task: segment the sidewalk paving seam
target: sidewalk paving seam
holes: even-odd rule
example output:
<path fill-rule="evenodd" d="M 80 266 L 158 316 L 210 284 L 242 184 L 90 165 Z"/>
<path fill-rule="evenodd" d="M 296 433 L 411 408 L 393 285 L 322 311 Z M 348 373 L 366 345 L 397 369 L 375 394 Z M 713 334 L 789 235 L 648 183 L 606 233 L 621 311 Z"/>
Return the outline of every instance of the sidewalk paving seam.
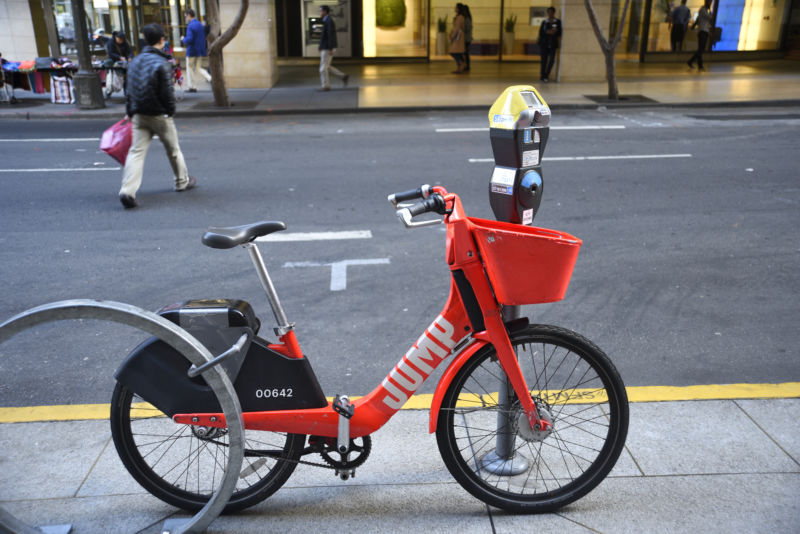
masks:
<path fill-rule="evenodd" d="M 782 451 L 793 461 L 800 467 L 800 462 L 795 458 L 765 429 L 743 408 L 736 399 L 732 399 L 734 403 L 753 423 L 756 427 L 760 430 Z"/>
<path fill-rule="evenodd" d="M 624 446 L 624 450 L 627 452 L 634 464 L 641 474 L 641 476 L 646 476 L 646 475 L 639 462 L 636 458 L 633 453 L 630 449 L 626 438 L 626 442 Z"/>
<path fill-rule="evenodd" d="M 598 534 L 603 534 L 603 531 L 598 530 L 587 525 L 577 520 L 572 518 L 565 515 L 561 511 L 556 511 L 551 514 L 579 526 L 591 532 Z"/>
<path fill-rule="evenodd" d="M 103 447 L 102 447 L 94 461 L 87 471 L 85 475 L 78 486 L 72 497 L 74 498 L 78 496 L 81 490 L 99 462 L 112 440 L 112 437 L 109 437 Z"/>
<path fill-rule="evenodd" d="M 739 472 L 720 472 L 698 473 L 675 473 L 643 475 L 644 476 L 624 475 L 618 475 L 610 474 L 605 478 L 619 480 L 626 479 L 639 480 L 643 479 L 674 478 L 680 478 L 701 477 L 706 478 L 710 477 L 731 476 L 745 476 L 768 475 L 800 476 L 800 471 L 778 471 L 767 470 L 763 471 Z"/>

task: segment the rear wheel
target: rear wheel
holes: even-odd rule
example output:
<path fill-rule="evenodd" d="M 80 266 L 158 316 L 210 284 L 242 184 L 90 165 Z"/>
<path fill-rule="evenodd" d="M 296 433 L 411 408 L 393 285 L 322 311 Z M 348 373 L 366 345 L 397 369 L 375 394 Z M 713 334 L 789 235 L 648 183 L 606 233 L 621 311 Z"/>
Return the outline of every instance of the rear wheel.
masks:
<path fill-rule="evenodd" d="M 195 512 L 203 507 L 213 495 L 223 478 L 228 459 L 228 438 L 227 429 L 176 424 L 168 417 L 118 382 L 112 397 L 110 421 L 113 439 L 120 458 L 131 475 L 149 492 L 165 502 L 188 511 Z M 305 443 L 304 435 L 245 430 L 245 449 L 242 469 L 233 494 L 224 512 L 240 511 L 267 498 L 284 484 L 296 467 Z"/>
<path fill-rule="evenodd" d="M 511 340 L 532 398 L 541 415 L 552 421 L 552 430 L 542 432 L 533 430 L 505 376 L 493 347 L 488 346 L 471 358 L 458 373 L 445 394 L 437 422 L 437 441 L 443 460 L 454 477 L 467 491 L 486 503 L 509 511 L 533 513 L 552 511 L 580 498 L 597 486 L 611 470 L 623 449 L 628 427 L 628 406 L 626 393 L 620 376 L 606 355 L 590 341 L 571 331 L 553 326 L 533 325 L 512 335 Z M 509 401 L 501 403 L 498 393 L 501 387 L 507 387 Z M 500 438 L 507 446 L 498 445 L 498 428 L 507 423 L 506 430 Z"/>

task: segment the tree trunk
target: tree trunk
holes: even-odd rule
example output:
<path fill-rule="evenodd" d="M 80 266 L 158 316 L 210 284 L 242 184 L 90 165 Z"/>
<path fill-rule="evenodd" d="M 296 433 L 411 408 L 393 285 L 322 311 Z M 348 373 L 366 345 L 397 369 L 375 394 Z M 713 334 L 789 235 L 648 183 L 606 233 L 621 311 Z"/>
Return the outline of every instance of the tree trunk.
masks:
<path fill-rule="evenodd" d="M 606 54 L 605 61 L 606 59 L 606 68 L 608 88 L 608 100 L 619 100 L 619 95 L 616 76 L 614 52 L 612 49 L 611 53 Z"/>
<path fill-rule="evenodd" d="M 209 45 L 208 49 L 209 65 L 212 79 L 211 84 L 215 105 L 219 107 L 230 107 L 231 103 L 228 96 L 224 75 L 222 51 L 225 46 L 237 35 L 243 23 L 249 7 L 249 0 L 240 0 L 240 9 L 230 27 L 222 34 L 217 0 L 209 0 L 207 4 L 207 22 L 211 28 L 208 37 Z"/>
<path fill-rule="evenodd" d="M 606 69 L 606 74 L 608 85 L 608 100 L 619 100 L 619 95 L 616 78 L 615 63 L 615 51 L 621 39 L 625 21 L 631 0 L 626 0 L 624 6 L 616 34 L 613 40 L 609 43 L 600 27 L 597 15 L 591 0 L 584 0 L 585 6 L 593 29 L 602 51 L 605 57 Z"/>

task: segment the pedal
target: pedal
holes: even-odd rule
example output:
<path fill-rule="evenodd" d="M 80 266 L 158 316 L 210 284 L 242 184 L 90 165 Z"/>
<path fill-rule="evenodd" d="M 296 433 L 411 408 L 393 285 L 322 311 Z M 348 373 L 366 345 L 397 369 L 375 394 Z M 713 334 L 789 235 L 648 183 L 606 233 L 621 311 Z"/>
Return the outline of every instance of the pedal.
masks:
<path fill-rule="evenodd" d="M 339 478 L 343 481 L 347 481 L 350 477 L 355 477 L 355 469 L 338 469 L 335 471 L 335 475 L 341 477 Z"/>
<path fill-rule="evenodd" d="M 337 394 L 332 405 L 333 409 L 339 416 L 338 426 L 337 447 L 338 452 L 343 455 L 345 462 L 349 451 L 350 435 L 350 419 L 354 414 L 355 406 L 351 404 L 348 396 Z"/>

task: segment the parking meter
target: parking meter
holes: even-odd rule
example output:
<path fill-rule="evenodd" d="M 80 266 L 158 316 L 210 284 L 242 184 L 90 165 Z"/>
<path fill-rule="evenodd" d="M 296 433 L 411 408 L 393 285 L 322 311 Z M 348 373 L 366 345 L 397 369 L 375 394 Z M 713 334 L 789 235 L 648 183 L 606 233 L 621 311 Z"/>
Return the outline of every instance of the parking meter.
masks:
<path fill-rule="evenodd" d="M 529 85 L 509 86 L 493 104 L 489 111 L 490 137 L 495 164 L 489 187 L 490 204 L 497 220 L 530 226 L 540 204 L 543 187 L 541 163 L 549 132 L 550 109 L 534 87 Z M 512 388 L 506 376 L 499 379 L 497 429 L 495 448 L 481 459 L 481 467 L 493 475 L 513 477 L 527 472 L 532 462 L 515 449 L 515 424 L 508 415 L 512 410 Z M 504 306 L 502 313 L 505 323 L 520 318 L 520 306 Z"/>
<path fill-rule="evenodd" d="M 529 85 L 509 86 L 493 104 L 489 111 L 490 137 L 495 164 L 490 183 L 490 204 L 497 220 L 526 225 L 531 224 L 540 204 L 543 186 L 541 162 L 549 134 L 550 109 L 536 89 Z"/>

